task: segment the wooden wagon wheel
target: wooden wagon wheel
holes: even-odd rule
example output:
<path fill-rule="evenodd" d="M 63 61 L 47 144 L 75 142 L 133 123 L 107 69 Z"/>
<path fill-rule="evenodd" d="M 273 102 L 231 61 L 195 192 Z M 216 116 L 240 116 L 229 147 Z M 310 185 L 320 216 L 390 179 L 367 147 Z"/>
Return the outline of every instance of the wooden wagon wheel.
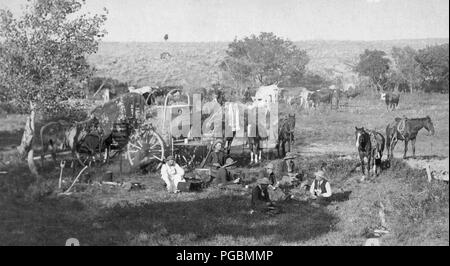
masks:
<path fill-rule="evenodd" d="M 158 169 L 160 164 L 163 160 L 165 151 L 164 142 L 160 135 L 151 129 L 146 130 L 140 129 L 135 131 L 135 133 L 130 136 L 127 146 L 127 155 L 129 162 L 131 166 L 140 166 L 145 164 L 149 164 L 153 162 L 158 163 Z"/>

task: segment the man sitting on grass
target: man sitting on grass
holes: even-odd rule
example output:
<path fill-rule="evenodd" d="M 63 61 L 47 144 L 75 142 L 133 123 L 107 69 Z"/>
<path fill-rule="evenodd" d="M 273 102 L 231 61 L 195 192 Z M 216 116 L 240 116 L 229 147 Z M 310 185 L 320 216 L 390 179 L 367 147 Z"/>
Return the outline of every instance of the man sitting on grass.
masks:
<path fill-rule="evenodd" d="M 165 159 L 166 163 L 162 165 L 161 170 L 161 177 L 164 181 L 166 184 L 167 189 L 169 193 L 175 193 L 179 192 L 177 188 L 179 182 L 185 182 L 184 177 L 185 172 L 184 171 L 175 161 L 173 157 L 174 156 L 168 156 L 166 160 Z"/>
<path fill-rule="evenodd" d="M 329 182 L 325 179 L 325 172 L 321 170 L 320 170 L 315 173 L 315 178 L 311 185 L 310 189 L 311 197 L 312 199 L 317 200 L 317 203 L 322 204 L 327 204 L 330 202 L 330 198 L 332 195 L 331 187 Z"/>
<path fill-rule="evenodd" d="M 233 177 L 228 168 L 237 162 L 230 158 L 225 159 L 225 156 L 222 149 L 223 142 L 220 140 L 216 140 L 213 146 L 214 150 L 209 156 L 206 164 L 209 166 L 211 174 L 211 184 L 214 185 L 233 183 L 237 183 L 240 181 L 239 178 L 233 180 Z"/>
<path fill-rule="evenodd" d="M 264 213 L 275 214 L 279 213 L 280 211 L 270 199 L 269 193 L 267 189 L 270 184 L 270 182 L 268 178 L 262 178 L 257 180 L 257 186 L 254 187 L 252 191 L 251 206 L 251 213 L 254 213 L 256 211 Z"/>

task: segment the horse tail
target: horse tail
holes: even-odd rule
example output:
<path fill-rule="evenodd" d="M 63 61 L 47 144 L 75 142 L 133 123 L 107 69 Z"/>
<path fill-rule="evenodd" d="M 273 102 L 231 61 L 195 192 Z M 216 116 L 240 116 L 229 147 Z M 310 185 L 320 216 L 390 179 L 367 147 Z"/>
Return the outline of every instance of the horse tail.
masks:
<path fill-rule="evenodd" d="M 385 140 L 385 136 L 384 138 L 383 134 L 379 133 L 380 138 L 381 142 L 380 149 L 380 154 L 382 155 L 384 150 L 386 141 Z"/>
<path fill-rule="evenodd" d="M 386 136 L 385 149 L 389 152 L 390 147 L 392 139 L 391 140 L 392 135 L 391 137 L 391 132 L 392 130 L 390 126 L 392 125 L 388 124 L 386 128 Z"/>

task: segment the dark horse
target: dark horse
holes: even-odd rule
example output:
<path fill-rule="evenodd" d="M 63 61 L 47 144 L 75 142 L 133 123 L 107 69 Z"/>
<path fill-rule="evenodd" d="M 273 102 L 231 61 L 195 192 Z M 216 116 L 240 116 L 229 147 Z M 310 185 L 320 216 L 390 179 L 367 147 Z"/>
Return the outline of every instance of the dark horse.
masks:
<path fill-rule="evenodd" d="M 286 155 L 286 150 L 285 145 L 287 141 L 288 145 L 288 149 L 287 151 L 290 152 L 291 150 L 291 145 L 294 141 L 295 118 L 295 115 L 290 115 L 289 113 L 288 117 L 284 118 L 281 122 L 280 120 L 278 135 L 278 139 L 277 146 L 278 155 L 280 158 L 280 150 L 281 148 L 282 152 L 281 156 L 283 157 Z"/>
<path fill-rule="evenodd" d="M 403 158 L 405 159 L 408 148 L 408 142 L 411 141 L 412 149 L 413 153 L 413 157 L 415 157 L 415 144 L 417 135 L 420 130 L 424 128 L 433 135 L 435 133 L 433 124 L 430 117 L 428 116 L 422 118 L 415 118 L 411 119 L 405 118 L 395 118 L 395 120 L 386 127 L 386 147 L 388 154 L 388 159 L 393 158 L 393 152 L 396 144 L 398 140 L 404 141 L 405 145 Z"/>
<path fill-rule="evenodd" d="M 361 128 L 355 127 L 355 131 L 356 145 L 359 155 L 361 164 L 361 168 L 363 175 L 362 181 L 366 173 L 365 168 L 365 159 L 367 159 L 367 172 L 370 177 L 370 173 L 371 167 L 376 175 L 378 176 L 382 157 L 385 143 L 385 139 L 383 135 L 375 131 L 369 130 L 364 129 L 364 127 Z"/>

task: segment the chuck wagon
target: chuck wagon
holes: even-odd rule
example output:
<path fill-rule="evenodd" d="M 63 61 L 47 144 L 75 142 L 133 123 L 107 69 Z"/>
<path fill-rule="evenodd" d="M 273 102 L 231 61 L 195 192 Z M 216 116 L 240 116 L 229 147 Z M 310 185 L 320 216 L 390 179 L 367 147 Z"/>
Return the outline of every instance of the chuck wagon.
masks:
<path fill-rule="evenodd" d="M 191 117 L 193 111 L 193 107 L 191 103 L 191 98 L 188 94 L 183 94 L 182 88 L 177 88 L 169 91 L 166 96 L 164 101 L 164 105 L 145 105 L 144 119 L 140 121 L 139 125 L 135 127 L 129 138 L 126 149 L 126 156 L 131 166 L 145 166 L 150 164 L 159 168 L 160 164 L 166 156 L 170 155 L 174 156 L 176 161 L 182 166 L 189 167 L 194 167 L 200 164 L 204 161 L 207 150 L 207 146 L 213 142 L 215 138 L 211 136 L 203 136 L 199 138 L 190 138 L 189 133 L 181 136 L 173 136 L 172 133 L 174 115 L 177 116 L 182 112 L 186 113 L 184 115 Z M 186 99 L 171 103 L 169 100 L 175 96 Z M 189 132 L 193 126 L 188 122 Z"/>
<path fill-rule="evenodd" d="M 195 166 L 202 162 L 207 151 L 207 146 L 214 141 L 214 137 L 203 137 L 194 139 L 183 136 L 176 137 L 172 136 L 171 123 L 173 114 L 179 113 L 182 110 L 190 115 L 193 109 L 191 103 L 190 97 L 186 95 L 187 102 L 173 104 L 169 104 L 169 98 L 174 94 L 179 94 L 183 91 L 180 89 L 173 89 L 166 94 L 164 105 L 148 105 L 146 100 L 140 93 L 128 93 L 94 108 L 89 114 L 98 119 L 102 130 L 103 143 L 107 142 L 111 150 L 111 158 L 119 154 L 124 154 L 126 159 L 132 167 L 151 167 L 155 169 L 159 168 L 165 157 L 169 155 L 173 155 L 181 166 Z M 188 125 L 190 129 L 192 125 Z"/>

